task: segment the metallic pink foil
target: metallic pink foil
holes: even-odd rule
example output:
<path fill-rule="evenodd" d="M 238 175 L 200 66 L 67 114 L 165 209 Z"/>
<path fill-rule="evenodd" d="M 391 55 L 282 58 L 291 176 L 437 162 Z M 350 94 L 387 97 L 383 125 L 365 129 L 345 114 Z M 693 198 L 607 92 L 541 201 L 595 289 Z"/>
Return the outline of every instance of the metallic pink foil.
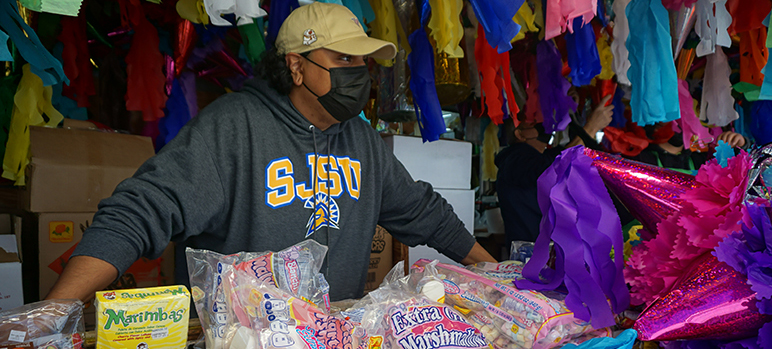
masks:
<path fill-rule="evenodd" d="M 626 159 L 603 152 L 585 148 L 585 154 L 593 159 L 593 164 L 597 169 L 605 184 L 619 199 L 635 218 L 642 223 L 649 232 L 656 233 L 657 224 L 669 215 L 682 207 L 682 201 L 678 198 L 683 192 L 697 185 L 694 176 L 671 170 Z"/>
<path fill-rule="evenodd" d="M 696 259 L 670 292 L 647 307 L 632 327 L 638 331 L 640 340 L 701 340 L 706 339 L 727 340 L 754 337 L 765 323 L 772 320 L 772 316 L 761 314 L 756 307 L 756 294 L 747 283 L 747 278 L 725 263 L 718 261 L 711 253 L 707 253 Z"/>

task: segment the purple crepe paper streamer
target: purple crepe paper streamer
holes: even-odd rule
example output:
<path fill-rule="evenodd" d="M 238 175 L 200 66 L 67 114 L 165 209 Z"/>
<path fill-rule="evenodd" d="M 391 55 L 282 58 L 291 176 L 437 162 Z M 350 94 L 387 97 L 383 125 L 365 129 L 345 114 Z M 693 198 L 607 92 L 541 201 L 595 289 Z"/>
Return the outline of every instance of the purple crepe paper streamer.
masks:
<path fill-rule="evenodd" d="M 569 111 L 576 111 L 577 105 L 573 99 L 568 96 L 568 91 L 571 85 L 562 75 L 562 63 L 560 54 L 554 44 L 551 40 L 545 40 L 539 42 L 537 46 L 537 75 L 539 83 L 538 89 L 540 105 L 541 105 L 544 122 L 545 131 L 548 133 L 565 130 L 571 120 Z"/>
<path fill-rule="evenodd" d="M 565 304 L 579 319 L 592 322 L 594 328 L 608 327 L 616 323 L 606 298 L 610 299 L 612 311 L 619 313 L 629 306 L 629 295 L 622 272 L 624 265 L 622 253 L 623 249 L 621 225 L 613 204 L 597 171 L 592 165 L 592 159 L 583 154 L 583 147 L 579 146 L 565 150 L 538 180 L 539 205 L 544 215 L 541 222 L 540 233 L 534 248 L 534 254 L 523 270 L 524 279 L 516 281 L 517 287 L 522 289 L 553 290 L 564 282 L 568 291 Z M 549 240 L 555 241 L 557 255 L 554 272 L 546 267 L 549 256 Z M 612 248 L 617 251 L 613 260 L 608 256 Z M 581 206 L 582 214 L 578 213 Z"/>
<path fill-rule="evenodd" d="M 413 93 L 415 105 L 415 110 L 421 133 L 424 142 L 429 142 L 438 140 L 441 134 L 445 132 L 445 123 L 442 117 L 442 112 L 435 85 L 435 81 L 434 54 L 432 46 L 428 39 L 426 32 L 423 28 L 419 28 L 409 36 L 409 41 L 412 51 L 406 59 L 411 71 L 410 88 Z"/>
<path fill-rule="evenodd" d="M 503 53 L 512 49 L 511 40 L 519 33 L 521 26 L 513 21 L 513 18 L 525 1 L 526 0 L 469 0 L 472 6 L 477 19 L 485 32 L 486 38 L 491 47 L 496 48 L 499 54 Z"/>
<path fill-rule="evenodd" d="M 602 70 L 594 31 L 590 24 L 583 25 L 583 18 L 579 17 L 574 19 L 573 23 L 574 33 L 567 32 L 565 35 L 566 45 L 568 53 L 568 64 L 571 69 L 569 76 L 573 85 L 578 87 L 588 85 Z"/>

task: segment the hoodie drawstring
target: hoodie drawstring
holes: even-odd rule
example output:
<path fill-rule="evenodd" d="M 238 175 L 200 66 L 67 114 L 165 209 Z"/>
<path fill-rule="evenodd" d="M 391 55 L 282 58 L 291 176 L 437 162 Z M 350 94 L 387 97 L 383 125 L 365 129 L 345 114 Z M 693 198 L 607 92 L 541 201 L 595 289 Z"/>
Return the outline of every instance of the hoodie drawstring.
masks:
<path fill-rule="evenodd" d="M 314 218 L 317 210 L 317 197 L 318 175 L 320 171 L 318 168 L 319 162 L 318 160 L 319 154 L 317 146 L 315 126 L 310 124 L 309 129 L 312 133 L 314 148 L 314 161 L 316 162 L 313 167 L 315 173 L 312 174 L 313 178 L 313 192 L 314 204 L 312 214 L 312 220 L 311 224 L 314 231 L 314 240 L 317 241 L 317 234 L 316 234 L 318 227 L 316 227 Z M 330 208 L 330 178 L 329 174 L 330 166 L 331 141 L 329 135 L 327 135 L 327 167 L 328 165 L 326 182 L 327 192 L 326 206 L 328 211 Z M 329 223 L 328 223 L 325 230 L 326 232 L 325 245 L 329 250 L 330 240 Z M 329 276 L 329 251 L 327 256 L 325 256 L 327 263 L 325 275 Z"/>

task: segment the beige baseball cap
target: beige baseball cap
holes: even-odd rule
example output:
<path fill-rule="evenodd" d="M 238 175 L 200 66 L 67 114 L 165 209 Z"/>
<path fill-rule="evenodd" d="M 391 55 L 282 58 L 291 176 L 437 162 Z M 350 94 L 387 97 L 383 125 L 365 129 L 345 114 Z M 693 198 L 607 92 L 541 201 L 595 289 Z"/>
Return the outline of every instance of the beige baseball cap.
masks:
<path fill-rule="evenodd" d="M 396 54 L 396 46 L 390 42 L 368 37 L 357 17 L 345 6 L 329 3 L 314 2 L 296 9 L 286 18 L 279 31 L 275 44 L 280 54 L 293 53 L 302 53 L 321 48 L 325 48 L 333 51 L 357 56 L 366 55 L 379 59 L 393 59 Z"/>

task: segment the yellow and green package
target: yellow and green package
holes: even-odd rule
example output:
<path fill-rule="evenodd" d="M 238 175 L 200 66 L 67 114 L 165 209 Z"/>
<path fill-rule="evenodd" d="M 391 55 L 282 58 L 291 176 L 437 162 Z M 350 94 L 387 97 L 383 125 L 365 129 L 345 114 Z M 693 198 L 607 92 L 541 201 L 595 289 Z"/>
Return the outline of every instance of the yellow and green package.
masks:
<path fill-rule="evenodd" d="M 96 293 L 97 313 L 97 348 L 113 349 L 124 348 L 184 348 L 187 342 L 190 298 L 190 294 L 185 286 L 168 286 L 160 287 L 99 292 Z"/>

